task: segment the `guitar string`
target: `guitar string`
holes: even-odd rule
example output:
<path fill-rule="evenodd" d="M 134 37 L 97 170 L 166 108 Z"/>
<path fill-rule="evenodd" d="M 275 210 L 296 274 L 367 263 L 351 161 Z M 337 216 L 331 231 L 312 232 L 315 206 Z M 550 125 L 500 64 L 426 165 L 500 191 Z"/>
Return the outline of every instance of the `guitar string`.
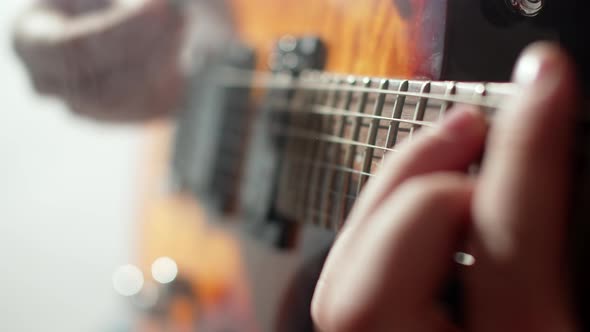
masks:
<path fill-rule="evenodd" d="M 369 119 L 373 120 L 403 123 L 421 127 L 433 127 L 435 122 L 400 119 L 351 111 L 348 106 L 343 109 L 324 105 L 307 105 L 304 107 L 296 107 L 289 103 L 283 103 L 281 104 L 275 103 L 272 108 L 274 112 L 284 112 L 297 115 L 311 115 L 338 116 L 344 121 L 351 118 Z M 377 149 L 386 152 L 395 152 L 396 150 L 348 139 L 323 132 L 316 132 L 308 130 L 296 128 L 290 128 L 275 134 L 292 138 L 296 138 L 314 141 L 325 142 L 351 146 L 360 146 L 369 149 Z M 342 175 L 346 174 L 360 176 L 365 176 L 369 178 L 375 176 L 370 171 L 365 172 L 333 163 L 316 160 L 308 159 L 297 160 L 294 155 L 285 160 L 291 164 L 301 164 L 308 165 L 316 169 L 323 169 L 336 171 Z M 329 225 L 338 225 L 342 222 L 338 220 L 334 221 L 335 215 L 324 211 L 325 209 L 318 209 L 314 204 L 308 204 L 304 210 L 305 217 L 299 217 L 314 222 L 317 216 L 320 220 L 326 220 Z M 347 201 L 356 199 L 358 195 L 344 193 L 336 191 L 332 188 L 324 188 L 318 193 L 326 199 L 325 195 L 334 196 L 334 201 L 339 202 L 343 199 Z M 356 91 L 349 89 L 347 90 L 343 89 L 331 88 L 333 89 L 312 89 L 312 91 L 317 91 L 337 93 L 341 91 L 352 93 Z M 303 185 L 301 189 L 295 188 L 286 188 L 288 192 L 297 192 L 301 190 L 308 192 L 311 190 L 319 190 L 308 185 Z M 368 93 L 365 88 L 361 93 Z M 407 103 L 410 108 L 412 103 Z M 437 111 L 441 107 L 436 107 Z M 406 104 L 405 99 L 402 103 Z M 297 214 L 300 212 L 293 211 Z"/>
<path fill-rule="evenodd" d="M 344 117 L 357 118 L 388 121 L 425 127 L 436 127 L 436 121 L 416 121 L 408 119 L 401 119 L 383 116 L 378 116 L 370 114 L 348 111 L 344 109 L 321 105 L 314 105 L 307 108 L 303 107 L 295 107 L 284 105 L 277 105 L 277 109 L 273 111 L 279 113 L 300 114 L 304 114 L 334 116 L 340 116 Z"/>
<path fill-rule="evenodd" d="M 347 108 L 343 109 L 324 105 L 307 105 L 303 107 L 296 107 L 291 103 L 273 103 L 270 108 L 277 113 L 287 113 L 292 116 L 305 114 L 329 116 L 337 116 L 343 119 L 357 118 L 402 123 L 422 127 L 433 127 L 435 122 L 401 119 L 351 111 Z M 296 128 L 280 129 L 274 135 L 319 142 L 326 142 L 339 145 L 363 147 L 367 149 L 381 150 L 385 152 L 395 152 L 397 150 L 348 139 L 331 134 Z M 398 96 L 415 96 L 422 99 L 435 99 L 436 95 L 432 94 L 418 93 L 401 93 L 389 90 L 368 88 L 365 80 L 365 87 L 356 87 L 344 86 L 333 81 L 326 84 L 309 84 L 304 86 L 301 82 L 293 85 L 295 90 L 306 90 L 310 92 L 333 93 L 355 93 L 364 94 L 371 93 L 390 94 Z M 323 169 L 336 171 L 342 175 L 346 174 L 350 175 L 363 176 L 370 178 L 374 176 L 370 171 L 365 172 L 333 163 L 308 159 L 301 161 L 294 160 L 296 156 L 291 156 L 285 161 L 291 164 L 301 164 L 309 166 L 313 169 Z M 321 213 L 323 217 L 334 218 L 332 214 L 327 214 L 320 210 L 313 204 L 305 204 L 303 212 L 308 217 L 314 218 L 316 212 Z M 325 188 L 318 193 L 324 197 L 323 190 L 329 195 L 338 195 L 336 200 L 344 199 L 349 200 L 355 200 L 358 194 L 351 197 L 349 194 L 334 192 L 332 188 Z M 304 185 L 301 189 L 291 188 L 287 188 L 288 191 L 297 193 L 300 189 L 309 194 L 309 190 L 319 190 L 310 185 Z M 460 98 L 451 98 L 445 94 L 444 102 L 448 104 L 453 100 L 461 102 Z M 495 107 L 495 104 L 488 104 L 480 103 L 477 105 L 485 107 Z M 263 84 L 259 79 L 258 86 L 270 86 L 273 82 Z M 250 82 L 244 82 L 246 87 L 258 84 Z M 411 106 L 410 102 L 404 100 L 404 104 Z M 291 88 L 288 86 L 282 85 L 278 88 Z M 480 99 L 471 98 L 469 102 Z"/>
<path fill-rule="evenodd" d="M 336 188 L 310 188 L 309 184 L 300 185 L 292 185 L 283 190 L 288 195 L 295 195 L 303 191 L 309 193 L 310 190 L 316 191 L 317 193 L 327 195 L 333 198 L 336 202 L 344 200 L 353 204 L 358 199 L 360 195 L 353 193 L 348 193 L 336 190 Z M 318 207 L 309 205 L 305 209 L 304 213 L 308 218 L 309 216 L 316 217 L 321 216 L 329 221 L 330 225 L 322 225 L 329 227 L 336 227 L 337 229 L 343 225 L 339 224 L 345 220 L 339 220 L 346 217 L 345 215 L 335 214 Z M 295 207 L 290 208 L 292 214 L 298 215 L 303 212 L 297 210 Z M 315 223 L 303 216 L 299 219 L 308 220 L 303 223 Z"/>
<path fill-rule="evenodd" d="M 305 139 L 317 141 L 344 145 L 353 146 L 376 149 L 388 152 L 398 152 L 398 150 L 361 142 L 350 139 L 342 138 L 338 136 L 334 135 L 316 132 L 309 130 L 302 129 L 296 128 L 287 128 L 279 131 L 277 130 L 274 134 L 278 136 Z"/>
<path fill-rule="evenodd" d="M 332 163 L 326 162 L 320 162 L 312 159 L 306 158 L 298 158 L 300 159 L 293 158 L 289 158 L 288 161 L 295 164 L 299 164 L 310 165 L 324 168 L 342 172 L 347 173 L 366 176 L 370 177 L 374 177 L 376 175 L 373 173 L 360 171 L 355 169 L 353 169 L 340 165 Z"/>
<path fill-rule="evenodd" d="M 285 75 L 279 75 L 262 72 L 242 71 L 241 75 L 232 74 L 221 77 L 217 82 L 221 87 L 230 88 L 266 88 L 272 90 L 306 90 L 311 92 L 356 93 L 367 93 L 385 95 L 392 95 L 398 97 L 411 97 L 420 98 L 447 103 L 461 103 L 480 107 L 486 111 L 492 111 L 498 107 L 504 99 L 516 94 L 515 84 L 509 83 L 501 83 L 503 88 L 498 91 L 486 91 L 484 83 L 472 83 L 466 91 L 473 90 L 473 94 L 469 96 L 461 96 L 444 94 L 413 92 L 366 87 L 355 85 L 370 79 L 359 77 L 355 81 L 349 76 L 340 76 L 334 75 L 328 83 L 317 74 L 318 80 L 313 81 L 313 77 L 295 78 Z M 436 121 L 418 121 L 381 116 L 349 111 L 341 108 L 322 105 L 315 105 L 303 107 L 296 107 L 278 104 L 273 107 L 275 112 L 286 112 L 290 114 L 306 114 L 330 116 L 338 116 L 344 118 L 358 118 L 403 123 L 423 127 L 436 127 Z M 381 150 L 385 152 L 397 152 L 397 150 L 350 140 L 334 135 L 298 129 L 292 129 L 275 134 L 293 138 L 327 142 L 339 145 L 351 145 Z M 359 176 L 373 177 L 375 173 L 358 171 L 335 163 L 315 161 L 311 159 L 297 160 L 288 157 L 288 162 L 308 164 L 320 168 L 329 169 L 346 174 L 353 174 Z M 330 187 L 323 191 L 329 195 L 337 195 L 348 200 L 354 200 L 359 196 L 335 191 Z M 307 207 L 313 214 L 321 213 L 326 217 L 333 217 L 333 215 L 316 209 L 312 205 Z M 485 95 L 478 95 L 480 87 L 483 87 L 483 92 L 491 92 L 493 96 Z M 429 81 L 411 81 L 415 84 L 423 84 Z M 394 80 L 399 84 L 410 81 L 402 80 Z M 431 83 L 453 84 L 453 82 L 439 82 Z M 380 82 L 384 79 L 373 79 L 373 82 Z M 304 185 L 302 189 L 306 191 L 310 188 Z M 289 188 L 289 190 L 298 190 L 298 188 Z"/>
<path fill-rule="evenodd" d="M 353 202 L 358 199 L 358 196 L 354 194 L 342 194 L 341 192 L 333 190 L 325 190 L 325 193 L 330 195 L 333 196 L 342 196 L 338 198 L 343 198 L 349 201 Z M 293 193 L 299 190 L 304 190 L 308 192 L 309 188 L 305 186 L 293 186 L 287 189 Z M 315 212 L 315 211 L 319 212 L 322 210 L 316 209 L 314 210 L 309 210 Z M 324 213 L 327 217 L 331 215 L 328 213 Z M 315 190 L 320 191 L 321 189 L 317 188 L 319 189 L 315 189 Z"/>
<path fill-rule="evenodd" d="M 258 82 L 254 81 L 241 84 L 229 82 L 224 82 L 223 86 L 230 88 L 265 88 L 273 90 L 298 90 L 296 89 L 305 90 L 328 91 L 332 90 L 342 92 L 370 93 L 422 98 L 426 98 L 430 100 L 453 103 L 463 104 L 485 108 L 494 109 L 499 107 L 501 101 L 497 102 L 493 102 L 488 98 L 482 99 L 491 101 L 486 102 L 472 98 L 464 98 L 432 93 L 404 92 L 373 88 L 367 88 L 355 86 L 334 87 L 326 86 L 316 83 L 311 84 L 305 83 L 296 83 L 276 85 L 270 83 Z"/>
<path fill-rule="evenodd" d="M 266 88 L 272 90 L 304 90 L 327 91 L 369 93 L 411 97 L 424 98 L 437 101 L 472 105 L 492 109 L 497 108 L 504 99 L 504 98 L 516 95 L 516 86 L 512 83 L 500 83 L 504 88 L 498 91 L 492 93 L 492 97 L 488 96 L 484 98 L 476 98 L 477 94 L 478 85 L 485 87 L 484 83 L 473 83 L 474 96 L 465 97 L 433 93 L 425 93 L 384 89 L 358 86 L 349 79 L 344 86 L 340 84 L 317 81 L 314 81 L 310 78 L 295 78 L 291 76 L 262 72 L 223 68 L 224 74 L 217 77 L 217 83 L 223 87 L 232 88 Z M 432 82 L 431 83 L 453 84 L 455 82 L 435 81 L 414 81 L 420 83 Z M 394 79 L 399 82 L 403 82 L 406 80 Z M 338 74 L 330 74 L 336 77 Z M 373 79 L 376 81 L 384 79 Z"/>
<path fill-rule="evenodd" d="M 289 78 L 288 80 L 282 81 L 273 75 L 253 73 L 244 80 L 236 80 L 235 75 L 231 80 L 219 81 L 226 87 L 233 88 L 259 88 L 291 90 L 303 90 L 339 93 L 347 92 L 352 93 L 370 93 L 382 95 L 389 95 L 420 98 L 447 103 L 459 103 L 477 106 L 490 113 L 497 108 L 504 99 L 513 95 L 515 91 L 511 93 L 503 93 L 493 92 L 493 99 L 486 95 L 485 85 L 475 83 L 469 88 L 473 89 L 473 94 L 469 97 L 452 96 L 447 94 L 443 95 L 434 93 L 409 92 L 358 86 L 353 85 L 350 79 L 345 86 L 336 82 L 310 82 L 305 80 Z M 415 121 L 361 113 L 323 105 L 314 105 L 305 108 L 286 105 L 275 105 L 274 109 L 280 112 L 287 112 L 291 114 L 308 114 L 330 116 L 340 116 L 344 118 L 358 118 L 403 123 L 423 127 L 432 127 L 437 123 L 433 121 Z M 288 137 L 327 142 L 334 144 L 359 146 L 374 149 L 379 149 L 385 152 L 396 152 L 396 150 L 349 140 L 333 135 L 295 129 L 291 129 L 279 134 Z M 353 174 L 360 176 L 374 177 L 373 172 L 363 172 L 340 165 L 327 162 L 319 162 L 311 160 L 303 160 L 302 163 L 309 164 L 317 168 L 328 169 L 345 174 Z M 312 216 L 321 216 L 320 220 L 326 219 L 330 224 L 335 215 L 316 208 L 313 204 L 307 204 L 305 211 Z M 324 188 L 317 194 L 322 195 L 334 196 L 338 202 L 340 198 L 347 200 L 356 200 L 359 195 L 352 195 L 335 191 L 331 188 Z M 514 87 L 513 83 L 505 83 L 503 87 Z M 303 186 L 304 192 L 310 190 L 310 186 Z M 297 188 L 288 188 L 289 191 L 297 191 Z M 477 91 L 481 85 L 483 91 Z M 290 162 L 295 162 L 292 158 L 288 158 Z M 311 190 L 318 190 L 316 187 Z"/>

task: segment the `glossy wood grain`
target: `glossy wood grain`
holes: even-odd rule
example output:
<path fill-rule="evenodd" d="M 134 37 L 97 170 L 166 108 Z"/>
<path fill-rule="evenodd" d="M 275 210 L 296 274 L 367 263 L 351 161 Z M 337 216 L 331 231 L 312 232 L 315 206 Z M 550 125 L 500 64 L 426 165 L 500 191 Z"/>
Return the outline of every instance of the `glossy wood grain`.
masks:
<path fill-rule="evenodd" d="M 323 1 L 311 0 L 283 1 L 271 0 L 230 0 L 233 16 L 239 37 L 248 44 L 256 48 L 261 59 L 259 65 L 262 69 L 274 42 L 283 35 L 317 35 L 326 43 L 328 50 L 327 70 L 341 73 L 380 76 L 438 78 L 441 72 L 446 24 L 447 0 L 327 0 Z"/>
<path fill-rule="evenodd" d="M 259 70 L 265 70 L 268 56 L 277 40 L 284 35 L 317 35 L 328 45 L 326 71 L 350 74 L 407 78 L 425 78 L 436 79 L 440 77 L 443 59 L 446 22 L 446 0 L 228 0 L 229 12 L 238 40 L 256 49 Z M 224 293 L 232 292 L 241 294 L 240 305 L 244 305 L 243 311 L 255 312 L 256 330 L 275 331 L 279 325 L 284 332 L 287 325 L 296 328 L 286 321 L 294 319 L 301 324 L 309 324 L 308 308 L 296 308 L 302 312 L 290 314 L 293 301 L 283 296 L 301 261 L 298 254 L 278 253 L 270 247 L 252 246 L 246 250 L 239 242 L 206 223 L 207 217 L 195 201 L 178 194 L 167 194 L 161 187 L 170 173 L 170 147 L 172 132 L 168 123 L 159 123 L 151 126 L 149 135 L 152 140 L 147 151 L 149 167 L 144 175 L 144 210 L 142 216 L 140 247 L 140 262 L 144 270 L 149 270 L 151 262 L 162 256 L 169 256 L 177 261 L 181 273 L 199 293 L 206 307 L 211 308 L 224 301 Z M 305 302 L 308 294 L 300 293 L 301 301 Z M 298 292 L 298 286 L 290 291 Z"/>

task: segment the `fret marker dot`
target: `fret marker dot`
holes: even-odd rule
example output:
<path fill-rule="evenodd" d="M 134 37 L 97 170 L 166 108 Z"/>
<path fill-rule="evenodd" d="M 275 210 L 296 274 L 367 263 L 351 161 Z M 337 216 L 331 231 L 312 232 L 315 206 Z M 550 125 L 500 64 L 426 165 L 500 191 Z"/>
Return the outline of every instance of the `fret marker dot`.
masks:
<path fill-rule="evenodd" d="M 475 91 L 478 95 L 482 95 L 486 93 L 486 89 L 485 85 L 478 85 L 475 87 Z"/>

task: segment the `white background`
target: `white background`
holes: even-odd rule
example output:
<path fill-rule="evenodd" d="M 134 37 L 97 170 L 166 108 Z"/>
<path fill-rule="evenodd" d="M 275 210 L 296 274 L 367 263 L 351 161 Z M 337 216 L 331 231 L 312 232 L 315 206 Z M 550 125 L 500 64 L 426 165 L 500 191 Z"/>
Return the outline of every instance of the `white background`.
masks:
<path fill-rule="evenodd" d="M 30 1 L 10 0 L 0 2 L 0 312 L 0 331 L 15 332 L 43 331 L 76 332 L 110 331 L 128 318 L 124 302 L 114 293 L 110 277 L 116 267 L 129 262 L 133 252 L 133 231 L 137 201 L 137 182 L 142 134 L 139 128 L 128 126 L 106 126 L 79 119 L 68 113 L 59 101 L 37 96 L 32 90 L 23 68 L 13 54 L 10 37 L 11 24 L 16 16 Z"/>

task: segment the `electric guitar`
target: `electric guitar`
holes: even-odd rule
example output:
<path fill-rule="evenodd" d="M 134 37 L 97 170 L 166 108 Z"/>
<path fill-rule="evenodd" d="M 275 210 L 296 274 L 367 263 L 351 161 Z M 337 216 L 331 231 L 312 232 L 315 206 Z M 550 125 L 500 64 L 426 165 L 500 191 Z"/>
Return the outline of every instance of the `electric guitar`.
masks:
<path fill-rule="evenodd" d="M 142 309 L 159 330 L 190 329 L 225 306 L 232 308 L 224 323 L 210 324 L 201 330 L 272 331 L 313 331 L 308 305 L 326 253 L 363 187 L 402 140 L 411 140 L 416 131 L 432 128 L 451 106 L 462 103 L 476 105 L 491 118 L 503 99 L 515 94 L 515 87 L 507 82 L 519 52 L 535 40 L 559 40 L 577 60 L 581 79 L 588 77 L 584 2 L 575 0 L 229 0 L 157 1 L 95 1 L 57 1 L 48 7 L 46 1 L 25 14 L 15 29 L 15 48 L 26 63 L 38 92 L 60 95 L 77 111 L 105 120 L 151 119 L 178 110 L 176 116 L 147 122 L 146 128 L 151 144 L 147 156 L 139 265 L 147 270 L 155 259 L 164 255 L 175 259 L 182 277 L 166 287 L 167 298 Z M 590 154 L 590 132 L 586 110 L 580 114 L 576 170 L 577 187 L 572 209 L 571 245 L 576 293 L 581 320 L 588 326 L 588 250 L 584 244 L 590 230 L 588 161 Z M 35 31 L 33 21 L 50 12 L 63 28 L 49 38 L 47 31 Z M 109 24 L 93 26 L 98 17 Z M 202 223 L 213 219 L 215 227 Z"/>

